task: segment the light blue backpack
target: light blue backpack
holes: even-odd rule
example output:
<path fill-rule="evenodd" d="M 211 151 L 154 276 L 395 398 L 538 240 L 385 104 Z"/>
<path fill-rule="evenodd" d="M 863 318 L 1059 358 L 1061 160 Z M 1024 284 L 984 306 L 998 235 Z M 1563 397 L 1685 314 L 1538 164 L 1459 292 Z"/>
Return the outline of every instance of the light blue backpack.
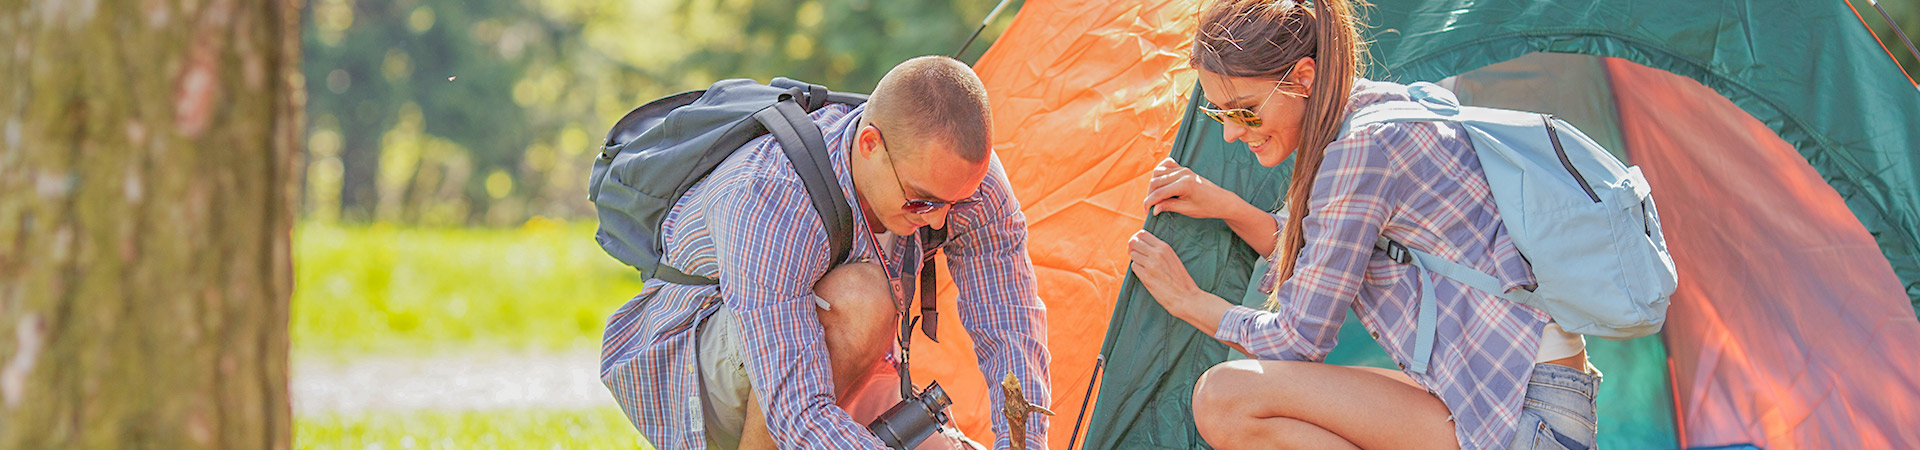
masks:
<path fill-rule="evenodd" d="M 1384 102 L 1363 108 L 1350 116 L 1346 129 L 1384 122 L 1443 121 L 1461 123 L 1471 138 L 1504 225 L 1519 252 L 1530 262 L 1538 288 L 1501 293 L 1501 283 L 1493 276 L 1382 237 L 1375 245 L 1397 261 L 1419 267 L 1422 289 L 1413 363 L 1407 369 L 1424 373 L 1432 348 L 1436 314 L 1432 275 L 1444 276 L 1473 288 L 1547 312 L 1565 331 L 1617 340 L 1651 335 L 1662 329 L 1670 296 L 1677 285 L 1677 273 L 1663 237 L 1649 186 L 1638 167 L 1628 167 L 1565 121 L 1540 113 L 1462 106 L 1450 91 L 1428 82 L 1406 86 L 1411 101 Z"/>

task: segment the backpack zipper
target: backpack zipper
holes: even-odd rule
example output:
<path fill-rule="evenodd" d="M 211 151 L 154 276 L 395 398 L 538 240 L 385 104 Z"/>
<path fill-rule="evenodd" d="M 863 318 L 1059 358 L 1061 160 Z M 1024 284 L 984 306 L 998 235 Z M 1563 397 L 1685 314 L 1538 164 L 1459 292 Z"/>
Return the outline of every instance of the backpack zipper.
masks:
<path fill-rule="evenodd" d="M 1601 203 L 1600 199 L 1590 185 L 1572 164 L 1560 141 L 1550 115 L 1541 115 L 1550 140 L 1559 159 L 1565 169 L 1573 176 L 1575 180 L 1594 203 Z"/>

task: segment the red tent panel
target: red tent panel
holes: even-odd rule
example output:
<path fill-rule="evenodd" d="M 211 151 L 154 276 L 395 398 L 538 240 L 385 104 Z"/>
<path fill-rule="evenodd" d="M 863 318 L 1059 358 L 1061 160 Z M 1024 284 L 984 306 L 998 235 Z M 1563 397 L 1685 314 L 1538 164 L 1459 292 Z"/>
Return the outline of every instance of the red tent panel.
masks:
<path fill-rule="evenodd" d="M 1920 326 L 1888 261 L 1852 212 L 1801 155 L 1766 126 L 1711 89 L 1691 79 L 1614 58 L 1608 59 L 1625 145 L 1655 188 L 1658 210 L 1681 278 L 1666 327 L 1683 442 L 1687 447 L 1752 443 L 1768 449 L 1823 448 L 1920 448 L 1920 366 Z"/>

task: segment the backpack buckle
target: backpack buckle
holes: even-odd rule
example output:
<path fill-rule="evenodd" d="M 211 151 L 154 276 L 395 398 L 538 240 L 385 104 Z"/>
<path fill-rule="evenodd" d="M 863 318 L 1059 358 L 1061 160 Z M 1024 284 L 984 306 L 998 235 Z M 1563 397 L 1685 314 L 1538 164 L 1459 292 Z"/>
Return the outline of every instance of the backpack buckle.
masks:
<path fill-rule="evenodd" d="M 1401 264 L 1408 264 L 1412 262 L 1412 256 L 1407 247 L 1397 241 L 1386 240 L 1384 249 L 1390 259 Z"/>

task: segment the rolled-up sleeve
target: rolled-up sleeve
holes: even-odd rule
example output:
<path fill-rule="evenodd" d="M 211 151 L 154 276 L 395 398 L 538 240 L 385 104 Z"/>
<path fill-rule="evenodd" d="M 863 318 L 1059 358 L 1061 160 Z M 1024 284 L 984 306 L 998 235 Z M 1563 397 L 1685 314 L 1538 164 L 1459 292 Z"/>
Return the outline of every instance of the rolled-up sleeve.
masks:
<path fill-rule="evenodd" d="M 1377 126 L 1356 131 L 1356 135 L 1329 145 L 1314 183 L 1308 207 L 1312 209 L 1302 223 L 1306 243 L 1297 260 L 1295 275 L 1279 286 L 1278 307 L 1272 312 L 1236 306 L 1223 315 L 1214 337 L 1223 341 L 1238 344 L 1261 359 L 1321 361 L 1336 344 L 1339 329 L 1365 278 L 1367 260 L 1392 208 L 1388 193 L 1393 172 L 1388 154 L 1372 149 L 1372 134 L 1383 130 Z"/>
<path fill-rule="evenodd" d="M 982 203 L 956 216 L 949 226 L 953 233 L 945 249 L 950 270 L 959 293 L 958 306 L 961 319 L 973 341 L 980 368 L 990 387 L 996 385 L 1010 372 L 1019 378 L 1027 401 L 1050 407 L 1049 353 L 1046 346 L 1047 319 L 1045 306 L 1038 297 L 1032 262 L 1027 252 L 1025 219 L 998 163 L 994 161 L 980 191 Z M 997 449 L 1009 448 L 1006 418 L 1000 412 L 1006 399 L 1000 389 L 990 388 L 993 423 Z M 1045 415 L 1036 414 L 1029 419 L 1026 429 L 1027 448 L 1045 448 L 1049 423 Z"/>

